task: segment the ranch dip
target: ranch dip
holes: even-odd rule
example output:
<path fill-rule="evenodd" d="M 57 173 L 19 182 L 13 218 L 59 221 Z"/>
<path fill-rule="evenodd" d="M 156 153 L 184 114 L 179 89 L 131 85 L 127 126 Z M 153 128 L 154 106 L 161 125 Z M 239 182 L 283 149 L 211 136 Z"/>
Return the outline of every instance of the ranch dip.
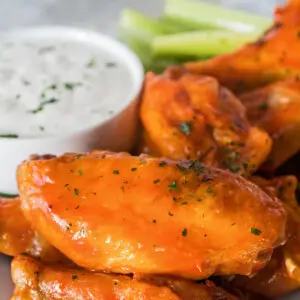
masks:
<path fill-rule="evenodd" d="M 62 39 L 48 38 L 39 38 L 35 40 L 31 38 L 17 40 L 1 41 L 0 47 L 0 138 L 33 138 L 68 134 L 95 126 L 104 119 L 113 114 L 120 105 L 120 99 L 126 98 L 132 89 L 133 81 L 127 66 L 115 56 L 91 43 L 84 43 L 71 38 Z"/>

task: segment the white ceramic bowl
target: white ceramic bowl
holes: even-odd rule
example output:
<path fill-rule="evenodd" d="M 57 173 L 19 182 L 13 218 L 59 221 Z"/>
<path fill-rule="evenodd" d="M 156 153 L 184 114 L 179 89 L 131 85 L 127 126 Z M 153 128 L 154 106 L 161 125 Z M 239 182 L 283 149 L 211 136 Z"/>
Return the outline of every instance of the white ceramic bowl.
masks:
<path fill-rule="evenodd" d="M 73 28 L 65 27 L 52 26 L 50 27 L 41 27 L 22 29 L 10 31 L 5 33 L 0 36 L 0 41 L 9 39 L 14 40 L 33 38 L 35 40 L 49 36 L 49 38 L 64 37 L 98 48 L 107 51 L 119 60 L 122 60 L 128 70 L 133 82 L 131 92 L 118 100 L 119 105 L 115 110 L 114 115 L 102 118 L 96 126 L 81 131 L 66 135 L 58 135 L 53 137 L 31 138 L 20 138 L 16 139 L 0 138 L 0 163 L 1 167 L 0 188 L 0 193 L 17 193 L 17 189 L 15 177 L 15 172 L 17 165 L 32 154 L 53 154 L 57 155 L 67 152 L 78 152 L 89 151 L 95 149 L 107 149 L 115 151 L 126 151 L 130 150 L 134 143 L 137 132 L 138 123 L 137 104 L 137 97 L 142 85 L 144 73 L 143 68 L 141 63 L 134 53 L 119 42 L 109 37 L 103 35 L 96 32 Z M 115 82 L 116 88 L 118 88 L 118 82 Z M 18 120 L 12 120 L 13 123 Z"/>

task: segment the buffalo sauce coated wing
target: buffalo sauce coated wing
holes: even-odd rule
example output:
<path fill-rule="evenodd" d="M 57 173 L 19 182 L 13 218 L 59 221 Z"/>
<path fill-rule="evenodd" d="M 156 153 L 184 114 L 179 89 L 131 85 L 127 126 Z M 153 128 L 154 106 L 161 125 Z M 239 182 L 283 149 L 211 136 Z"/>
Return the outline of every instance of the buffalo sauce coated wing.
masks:
<path fill-rule="evenodd" d="M 235 279 L 234 284 L 252 291 L 260 293 L 272 298 L 278 297 L 286 294 L 300 287 L 300 238 L 299 234 L 300 230 L 300 208 L 297 202 L 295 195 L 297 187 L 297 179 L 293 176 L 283 176 L 270 181 L 260 178 L 253 178 L 253 180 L 270 194 L 278 196 L 284 203 L 289 214 L 288 219 L 287 228 L 289 239 L 285 245 L 275 250 L 275 251 L 269 264 L 261 271 L 257 275 L 250 279 L 243 276 L 239 276 Z"/>
<path fill-rule="evenodd" d="M 25 218 L 20 208 L 20 199 L 18 198 L 11 199 L 7 198 L 0 198 L 0 253 L 2 253 L 10 256 L 14 256 L 24 252 L 40 258 L 45 261 L 66 261 L 62 254 L 47 242 L 36 232 Z"/>
<path fill-rule="evenodd" d="M 272 28 L 268 31 L 256 42 L 246 45 L 237 51 L 230 54 L 219 56 L 213 59 L 203 62 L 189 63 L 186 66 L 188 70 L 195 73 L 211 75 L 217 78 L 220 82 L 234 91 L 238 92 L 255 88 L 276 81 L 291 77 L 297 76 L 300 72 L 300 60 L 299 56 L 300 50 L 299 34 L 300 30 L 300 0 L 290 0 L 284 7 L 280 7 L 276 10 L 274 24 Z"/>
<path fill-rule="evenodd" d="M 197 284 L 189 281 L 164 278 L 165 279 L 155 279 L 140 281 L 124 275 L 113 275 L 91 272 L 80 269 L 73 269 L 55 265 L 44 265 L 29 257 L 19 256 L 14 259 L 12 263 L 12 277 L 16 286 L 14 294 L 11 300 L 26 300 L 31 299 L 38 300 L 59 299 L 70 300 L 79 299 L 90 300 L 94 299 L 113 300 L 217 300 L 221 299 L 228 300 L 235 300 L 242 299 L 231 295 L 209 282 L 205 284 Z"/>
<path fill-rule="evenodd" d="M 52 244 L 78 265 L 88 269 L 103 270 L 119 273 L 169 274 L 198 279 L 206 278 L 212 274 L 251 274 L 261 268 L 268 262 L 273 249 L 285 241 L 286 213 L 281 203 L 275 198 L 270 197 L 256 186 L 243 178 L 230 172 L 207 167 L 196 161 L 177 162 L 145 157 L 135 157 L 125 154 L 117 154 L 99 151 L 84 155 L 70 154 L 48 160 L 25 161 L 18 169 L 17 174 L 23 210 L 30 223 Z"/>
<path fill-rule="evenodd" d="M 155 156 L 162 156 L 174 159 L 199 159 L 207 164 L 229 169 L 233 172 L 247 174 L 255 171 L 266 159 L 271 149 L 271 140 L 267 133 L 262 130 L 250 125 L 245 115 L 245 109 L 239 100 L 228 90 L 219 85 L 217 81 L 210 77 L 189 74 L 178 68 L 168 69 L 164 75 L 157 76 L 152 73 L 147 74 L 142 101 L 140 115 L 144 131 L 141 152 L 145 152 Z"/>
<path fill-rule="evenodd" d="M 273 146 L 271 154 L 264 167 L 264 169 L 273 170 L 277 168 L 290 158 L 300 151 L 300 80 L 286 80 L 288 81 L 278 82 L 267 87 L 242 95 L 241 100 L 247 110 L 247 115 L 251 123 L 266 130 L 273 140 Z"/>

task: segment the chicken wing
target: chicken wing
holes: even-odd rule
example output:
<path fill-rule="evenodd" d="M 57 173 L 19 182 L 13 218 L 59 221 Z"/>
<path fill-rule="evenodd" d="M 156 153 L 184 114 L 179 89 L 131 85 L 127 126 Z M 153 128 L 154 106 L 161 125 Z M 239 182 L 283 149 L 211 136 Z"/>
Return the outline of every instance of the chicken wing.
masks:
<path fill-rule="evenodd" d="M 164 156 L 173 159 L 197 159 L 211 165 L 229 169 L 233 172 L 238 172 L 244 175 L 254 172 L 266 159 L 271 149 L 272 142 L 267 133 L 262 130 L 250 125 L 245 115 L 245 108 L 237 98 L 213 78 L 189 74 L 178 68 L 168 69 L 164 75 L 157 76 L 152 73 L 147 75 L 142 100 L 140 115 L 144 132 L 141 151 L 160 157 Z"/>
<path fill-rule="evenodd" d="M 166 279 L 154 279 L 143 281 L 139 281 L 128 276 L 120 275 L 113 275 L 91 272 L 80 269 L 75 269 L 67 268 L 56 265 L 44 265 L 30 257 L 20 256 L 14 259 L 12 263 L 12 277 L 16 286 L 14 294 L 11 300 L 26 300 L 30 299 L 39 300 L 47 300 L 62 299 L 67 300 L 82 299 L 87 300 L 91 299 L 120 300 L 181 300 L 217 300 L 221 299 L 228 300 L 238 300 L 239 298 L 231 295 L 209 282 L 205 285 L 182 280 Z"/>
<path fill-rule="evenodd" d="M 34 228 L 44 236 L 47 240 L 78 265 L 92 270 L 105 270 L 120 273 L 173 274 L 171 275 L 199 279 L 206 278 L 212 274 L 245 274 L 249 275 L 263 267 L 269 260 L 273 249 L 285 242 L 286 220 L 286 213 L 280 201 L 269 196 L 255 185 L 243 178 L 230 172 L 207 167 L 196 161 L 169 161 L 143 156 L 138 157 L 101 151 L 86 154 L 68 154 L 54 159 L 30 161 L 21 164 L 17 172 L 18 181 L 23 211 Z"/>
<path fill-rule="evenodd" d="M 257 41 L 251 44 L 246 45 L 240 49 L 233 53 L 216 57 L 210 60 L 206 61 L 193 62 L 186 64 L 187 69 L 194 73 L 210 75 L 216 77 L 221 83 L 235 92 L 239 92 L 256 88 L 278 80 L 297 76 L 300 72 L 300 60 L 299 56 L 300 48 L 300 0 L 290 0 L 284 7 L 280 7 L 276 10 L 274 24 L 272 28 L 268 31 Z"/>
<path fill-rule="evenodd" d="M 239 276 L 234 280 L 234 284 L 240 287 L 263 294 L 273 299 L 273 298 L 281 296 L 300 288 L 300 238 L 299 234 L 300 230 L 300 208 L 296 200 L 295 193 L 297 186 L 297 179 L 293 176 L 283 176 L 270 181 L 259 178 L 254 178 L 254 181 L 265 189 L 269 193 L 274 195 L 275 193 L 285 203 L 287 211 L 289 212 L 288 224 L 287 229 L 290 237 L 286 245 L 275 250 L 274 254 L 271 261 L 266 268 L 259 272 L 256 276 L 251 279 L 245 277 Z"/>
<path fill-rule="evenodd" d="M 40 257 L 44 261 L 66 261 L 66 258 L 57 250 L 43 239 L 37 232 L 33 230 L 29 222 L 25 218 L 20 208 L 20 199 L 18 198 L 11 199 L 7 198 L 0 198 L 0 253 L 2 253 L 10 256 L 14 256 L 23 253 L 28 253 L 36 257 Z"/>
<path fill-rule="evenodd" d="M 267 131 L 273 141 L 272 153 L 263 168 L 272 171 L 273 171 L 298 152 L 300 151 L 300 139 L 298 138 L 300 135 L 300 80 L 288 80 L 288 81 L 278 82 L 262 89 L 242 95 L 240 99 L 247 109 L 247 115 L 251 123 Z"/>

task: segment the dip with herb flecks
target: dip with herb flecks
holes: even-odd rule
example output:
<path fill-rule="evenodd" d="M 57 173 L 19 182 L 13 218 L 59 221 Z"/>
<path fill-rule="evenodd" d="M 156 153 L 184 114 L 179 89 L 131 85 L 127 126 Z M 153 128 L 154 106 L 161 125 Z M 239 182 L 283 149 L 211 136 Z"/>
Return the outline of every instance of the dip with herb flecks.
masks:
<path fill-rule="evenodd" d="M 132 78 L 125 64 L 113 55 L 100 49 L 92 44 L 85 44 L 67 37 L 65 41 L 46 38 L 39 40 L 8 41 L 0 43 L 0 138 L 14 138 L 52 136 L 66 134 L 86 129 L 96 125 L 104 119 L 113 114 L 115 109 L 120 105 L 120 98 L 128 96 L 132 88 Z"/>

